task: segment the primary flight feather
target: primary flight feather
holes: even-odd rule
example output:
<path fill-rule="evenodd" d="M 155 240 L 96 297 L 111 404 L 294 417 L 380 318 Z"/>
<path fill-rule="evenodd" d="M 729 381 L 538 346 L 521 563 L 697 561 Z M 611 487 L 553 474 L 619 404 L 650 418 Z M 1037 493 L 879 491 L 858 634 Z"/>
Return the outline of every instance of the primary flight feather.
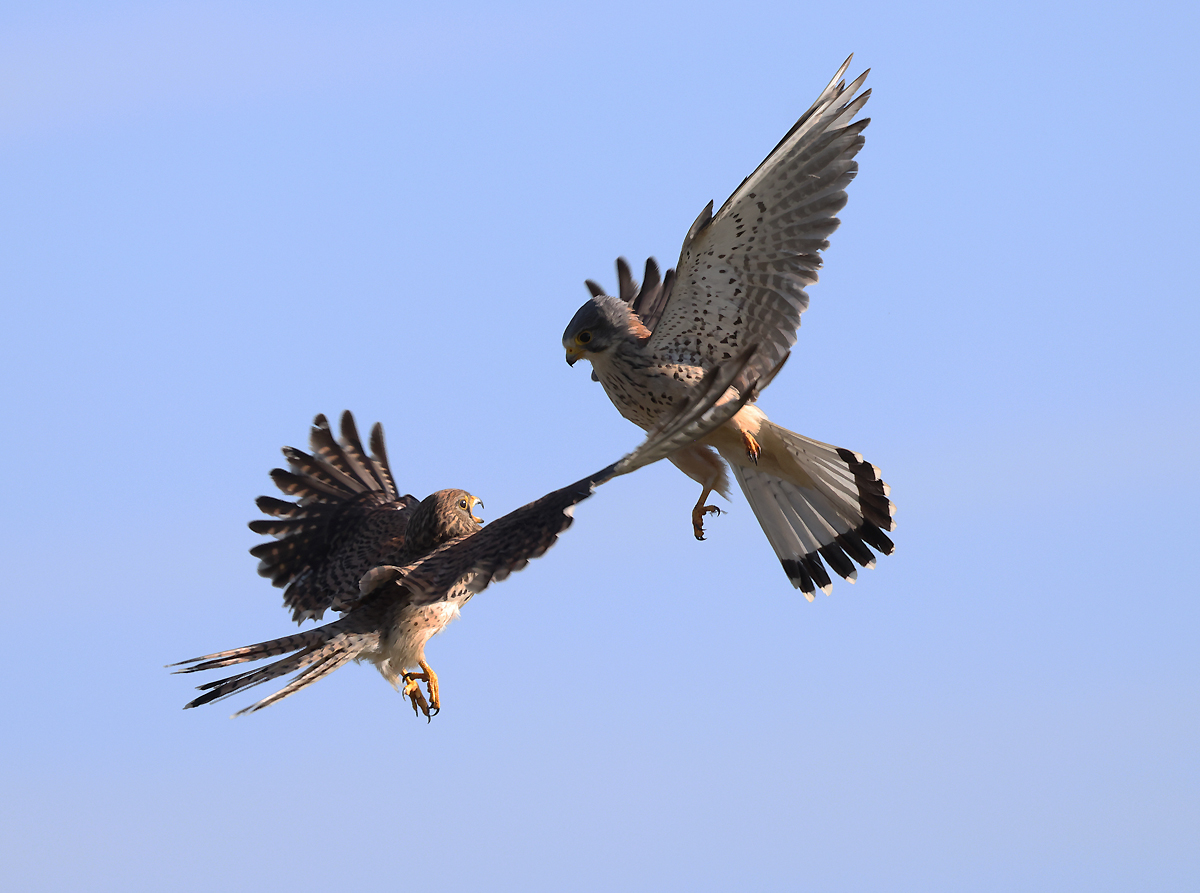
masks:
<path fill-rule="evenodd" d="M 647 430 L 693 391 L 705 373 L 750 343 L 760 345 L 747 375 L 775 368 L 788 356 L 809 298 L 804 288 L 816 282 L 828 236 L 840 225 L 836 214 L 844 207 L 869 119 L 854 120 L 871 93 L 858 94 L 867 73 L 845 84 L 848 58 L 813 104 L 714 216 L 711 201 L 686 233 L 677 268 L 662 276 L 651 258 L 640 290 L 623 258 L 618 261 L 618 295 L 614 298 L 589 279 L 590 300 L 576 313 L 562 336 L 568 363 L 588 359 L 594 375 L 623 416 Z M 830 570 L 853 583 L 859 566 L 874 567 L 873 550 L 891 555 L 894 506 L 878 469 L 855 452 L 805 437 L 773 423 L 757 405 L 746 405 L 726 423 L 669 459 L 703 487 L 690 519 L 697 539 L 704 539 L 703 516 L 719 510 L 705 503 L 713 490 L 729 496 L 728 464 L 792 584 L 811 600 L 816 590 L 831 591 Z"/>
<path fill-rule="evenodd" d="M 457 616 L 462 606 L 475 594 L 543 554 L 572 522 L 574 507 L 605 482 L 663 458 L 733 417 L 768 381 L 775 370 L 747 372 L 756 352 L 752 346 L 706 374 L 693 393 L 653 428 L 641 446 L 617 462 L 485 525 L 472 513 L 479 500 L 462 490 L 443 490 L 421 501 L 397 494 L 378 425 L 372 434 L 373 456 L 365 455 L 349 412 L 343 415 L 341 441 L 335 441 L 324 418 L 318 415 L 312 436 L 313 454 L 287 448 L 290 470 L 271 473 L 277 484 L 298 502 L 261 497 L 258 506 L 281 520 L 252 522 L 253 529 L 279 538 L 252 550 L 260 559 L 260 572 L 286 588 L 285 601 L 297 620 L 320 616 L 328 607 L 344 613 L 339 620 L 295 635 L 181 661 L 181 673 L 205 671 L 287 654 L 272 664 L 198 686 L 203 693 L 185 706 L 194 708 L 291 673 L 298 674 L 282 689 L 239 712 L 259 710 L 319 680 L 351 660 L 368 660 L 427 717 L 441 708 L 437 677 L 424 658 L 425 643 Z M 427 683 L 428 700 L 418 683 Z"/>

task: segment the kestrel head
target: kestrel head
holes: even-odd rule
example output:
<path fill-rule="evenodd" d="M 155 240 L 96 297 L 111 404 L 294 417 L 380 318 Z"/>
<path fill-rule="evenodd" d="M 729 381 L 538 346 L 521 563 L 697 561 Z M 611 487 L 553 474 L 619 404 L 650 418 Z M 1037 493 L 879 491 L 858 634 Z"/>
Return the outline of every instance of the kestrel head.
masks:
<path fill-rule="evenodd" d="M 481 528 L 483 521 L 472 513 L 476 506 L 483 507 L 483 501 L 459 488 L 438 491 L 424 499 L 415 510 L 409 523 L 407 536 L 409 548 L 425 552 L 431 551 L 450 540 L 473 533 Z"/>
<path fill-rule="evenodd" d="M 589 355 L 603 352 L 621 341 L 636 338 L 644 328 L 627 303 L 619 298 L 601 295 L 588 300 L 576 313 L 564 332 L 563 339 L 567 363 L 572 366 L 581 358 L 592 359 Z"/>

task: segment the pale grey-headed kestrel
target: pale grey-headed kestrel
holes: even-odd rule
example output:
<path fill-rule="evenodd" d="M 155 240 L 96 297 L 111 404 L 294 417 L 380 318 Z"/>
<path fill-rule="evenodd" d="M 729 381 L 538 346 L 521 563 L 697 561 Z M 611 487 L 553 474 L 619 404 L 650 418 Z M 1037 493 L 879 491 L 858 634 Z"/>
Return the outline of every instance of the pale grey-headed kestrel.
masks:
<path fill-rule="evenodd" d="M 869 90 L 854 98 L 868 73 L 845 85 L 848 58 L 814 103 L 714 216 L 710 201 L 685 236 L 677 268 L 661 276 L 650 258 L 640 290 L 623 258 L 618 261 L 619 297 L 607 296 L 597 283 L 587 282 L 592 297 L 575 315 L 562 336 L 568 363 L 590 359 L 594 375 L 624 417 L 647 429 L 696 387 L 704 373 L 752 342 L 759 346 L 747 377 L 777 367 L 788 355 L 809 300 L 805 287 L 817 281 L 827 237 L 840 225 L 836 215 L 847 202 L 846 188 L 854 177 L 868 119 L 853 120 L 869 97 Z M 817 587 L 829 594 L 832 582 L 825 566 L 853 583 L 856 566 L 874 567 L 873 549 L 891 555 L 894 506 L 878 469 L 855 452 L 806 438 L 771 422 L 757 405 L 746 405 L 731 420 L 704 438 L 668 458 L 703 488 L 692 514 L 693 532 L 703 540 L 703 515 L 720 511 L 705 503 L 713 489 L 728 497 L 727 462 L 791 582 L 811 600 Z"/>
<path fill-rule="evenodd" d="M 186 704 L 188 708 L 218 700 L 250 687 L 297 671 L 289 684 L 239 713 L 254 712 L 304 688 L 352 660 L 370 662 L 427 717 L 441 708 L 437 677 L 424 658 L 425 643 L 449 623 L 472 596 L 544 553 L 571 524 L 574 507 L 603 483 L 665 457 L 731 419 L 771 378 L 756 365 L 753 379 L 745 377 L 756 350 L 752 346 L 706 373 L 635 451 L 607 467 L 485 525 L 472 513 L 479 500 L 463 490 L 442 490 L 421 501 L 398 492 L 388 463 L 381 426 L 372 429 L 370 455 L 363 449 L 350 412 L 343 414 L 341 440 L 335 440 L 324 417 L 318 415 L 311 433 L 312 454 L 285 447 L 290 470 L 276 469 L 271 474 L 278 487 L 297 502 L 261 496 L 256 505 L 274 520 L 251 521 L 251 529 L 277 538 L 250 550 L 260 561 L 259 572 L 285 589 L 284 602 L 295 620 L 318 619 L 330 608 L 343 614 L 338 620 L 298 634 L 183 661 L 181 674 L 208 670 L 288 654 L 270 665 L 198 686 L 205 693 Z M 428 700 L 419 687 L 426 681 Z"/>

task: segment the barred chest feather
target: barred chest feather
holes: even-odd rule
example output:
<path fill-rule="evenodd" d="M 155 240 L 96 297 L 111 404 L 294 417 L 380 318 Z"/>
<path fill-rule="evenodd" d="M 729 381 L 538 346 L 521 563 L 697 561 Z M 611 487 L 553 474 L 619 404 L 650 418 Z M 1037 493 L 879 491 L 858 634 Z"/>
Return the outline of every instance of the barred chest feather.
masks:
<path fill-rule="evenodd" d="M 590 357 L 597 377 L 610 399 L 624 417 L 645 429 L 651 428 L 658 420 L 661 414 L 686 397 L 703 376 L 703 369 L 696 366 L 666 363 L 644 355 L 639 345 L 625 343 Z"/>
<path fill-rule="evenodd" d="M 472 593 L 464 587 L 456 587 L 449 598 L 426 605 L 402 605 L 395 614 L 377 655 L 367 655 L 389 681 L 395 684 L 396 680 L 405 669 L 415 668 L 424 657 L 424 648 L 429 639 L 440 632 L 452 621 L 458 617 L 462 606 L 472 597 Z"/>

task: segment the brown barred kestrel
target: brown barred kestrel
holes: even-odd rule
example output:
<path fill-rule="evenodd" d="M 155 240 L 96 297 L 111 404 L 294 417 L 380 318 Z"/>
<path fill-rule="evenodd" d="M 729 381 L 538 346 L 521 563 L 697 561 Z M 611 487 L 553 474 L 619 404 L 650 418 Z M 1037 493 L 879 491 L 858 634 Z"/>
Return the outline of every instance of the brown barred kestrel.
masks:
<path fill-rule="evenodd" d="M 194 658 L 177 664 L 181 673 L 209 670 L 285 654 L 289 656 L 261 668 L 198 686 L 205 693 L 184 706 L 188 708 L 218 700 L 257 684 L 300 670 L 284 688 L 239 712 L 246 713 L 265 707 L 315 682 L 353 659 L 370 661 L 428 717 L 440 707 L 437 677 L 424 659 L 424 644 L 458 615 L 462 605 L 492 582 L 502 580 L 545 552 L 571 523 L 574 507 L 605 482 L 663 458 L 728 421 L 769 380 L 769 376 L 744 377 L 755 351 L 753 346 L 708 372 L 633 452 L 609 466 L 486 525 L 471 512 L 479 500 L 462 490 L 442 490 L 420 502 L 398 494 L 386 457 L 381 427 L 373 428 L 370 457 L 363 451 L 350 413 L 342 415 L 342 441 L 335 441 L 323 416 L 317 417 L 312 433 L 312 455 L 287 447 L 290 471 L 273 470 L 274 482 L 297 503 L 260 496 L 258 507 L 280 520 L 250 522 L 253 529 L 279 538 L 251 550 L 261 561 L 259 572 L 285 587 L 285 603 L 298 621 L 319 616 L 329 607 L 344 614 L 340 619 L 317 628 L 275 640 Z M 418 685 L 427 682 L 428 701 Z"/>
<path fill-rule="evenodd" d="M 852 120 L 870 96 L 870 90 L 855 98 L 868 73 L 845 85 L 848 58 L 816 101 L 714 216 L 709 202 L 685 237 L 677 269 L 660 278 L 654 259 L 649 259 L 640 291 L 623 258 L 618 261 L 619 297 L 609 297 L 594 281 L 587 282 L 592 297 L 575 315 L 562 336 L 568 363 L 589 359 L 596 378 L 624 417 L 647 429 L 693 390 L 705 372 L 752 341 L 760 347 L 746 374 L 752 380 L 783 362 L 795 342 L 801 314 L 810 301 L 804 289 L 817 281 L 827 237 L 841 223 L 835 216 L 847 202 L 846 187 L 854 177 L 868 119 Z M 703 515 L 720 511 L 705 503 L 713 489 L 728 497 L 728 463 L 792 584 L 812 600 L 817 587 L 828 594 L 832 584 L 822 560 L 835 572 L 853 583 L 858 565 L 874 567 L 873 549 L 891 555 L 894 506 L 878 469 L 857 453 L 804 437 L 771 422 L 757 405 L 748 405 L 709 435 L 668 458 L 703 488 L 691 518 L 696 539 L 703 539 Z"/>

